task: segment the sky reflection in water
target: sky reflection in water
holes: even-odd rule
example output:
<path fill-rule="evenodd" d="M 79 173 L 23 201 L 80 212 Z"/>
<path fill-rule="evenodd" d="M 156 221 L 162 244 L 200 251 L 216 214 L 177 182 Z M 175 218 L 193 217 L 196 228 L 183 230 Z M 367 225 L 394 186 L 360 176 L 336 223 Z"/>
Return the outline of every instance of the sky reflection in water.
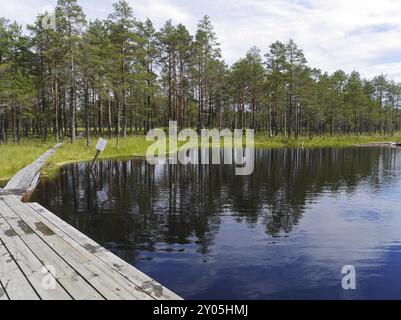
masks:
<path fill-rule="evenodd" d="M 254 175 L 247 177 L 236 177 L 233 166 L 151 166 L 139 159 L 128 161 L 104 161 L 99 163 L 94 176 L 89 174 L 89 164 L 75 164 L 62 168 L 55 178 L 42 181 L 32 200 L 40 203 L 83 232 L 116 254 L 187 299 L 361 299 L 401 298 L 401 152 L 397 149 L 351 148 L 352 149 L 280 150 L 257 150 Z M 345 265 L 354 265 L 357 270 L 357 291 L 344 291 L 341 286 L 341 268 Z"/>

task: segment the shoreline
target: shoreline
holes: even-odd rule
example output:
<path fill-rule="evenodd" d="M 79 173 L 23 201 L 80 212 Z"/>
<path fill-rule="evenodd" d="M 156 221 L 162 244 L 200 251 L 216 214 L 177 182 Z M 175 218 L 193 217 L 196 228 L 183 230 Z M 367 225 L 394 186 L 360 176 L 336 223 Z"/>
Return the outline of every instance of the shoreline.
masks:
<path fill-rule="evenodd" d="M 260 135 L 256 135 L 255 140 L 255 149 L 265 149 L 302 148 L 306 149 L 321 148 L 339 148 L 362 147 L 394 147 L 401 146 L 401 134 L 400 132 L 392 137 L 378 136 L 331 136 L 316 137 L 312 139 L 303 137 L 296 140 L 295 139 L 289 140 L 285 137 L 270 138 Z M 26 140 L 22 145 L 14 145 L 13 143 L 0 145 L 0 175 L 0 185 L 4 185 L 8 181 L 14 176 L 16 172 L 23 168 L 29 160 L 26 156 L 28 152 L 32 158 L 35 156 L 32 149 L 37 150 L 38 155 L 52 142 L 41 142 L 37 140 Z M 92 161 L 95 153 L 95 142 L 96 138 L 93 137 L 89 148 L 83 140 L 79 140 L 75 144 L 65 143 L 57 150 L 56 154 L 52 156 L 43 168 L 42 172 L 44 177 L 51 177 L 59 168 L 69 164 Z M 153 142 L 147 142 L 145 136 L 130 136 L 125 140 L 121 140 L 119 148 L 115 147 L 115 138 L 109 140 L 109 146 L 104 153 L 100 155 L 99 160 L 132 159 L 145 157 L 147 149 Z M 6 154 L 11 153 L 18 148 L 18 154 Z"/>

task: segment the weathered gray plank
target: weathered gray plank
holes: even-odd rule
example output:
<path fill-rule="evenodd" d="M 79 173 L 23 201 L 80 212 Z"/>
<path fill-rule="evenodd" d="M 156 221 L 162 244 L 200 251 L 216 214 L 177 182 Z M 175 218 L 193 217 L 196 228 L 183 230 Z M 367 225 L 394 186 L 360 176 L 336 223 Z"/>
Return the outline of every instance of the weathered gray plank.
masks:
<path fill-rule="evenodd" d="M 89 247 L 85 248 L 81 246 L 77 243 L 61 230 L 55 226 L 50 222 L 41 216 L 40 214 L 30 207 L 26 206 L 28 207 L 25 209 L 29 209 L 31 214 L 33 215 L 41 221 L 45 227 L 47 227 L 57 234 L 56 235 L 62 238 L 81 255 L 85 258 L 92 269 L 96 267 L 98 274 L 98 270 L 101 270 L 102 274 L 106 275 L 111 278 L 113 282 L 120 287 L 119 292 L 120 294 L 126 291 L 130 292 L 130 296 L 125 296 L 124 299 L 154 299 L 152 296 L 145 292 L 134 284 L 129 281 L 108 264 L 97 258 L 92 252 L 98 248 L 93 247 Z"/>
<path fill-rule="evenodd" d="M 44 274 L 43 271 L 47 270 L 40 260 L 36 257 L 26 245 L 10 227 L 4 218 L 0 218 L 0 237 L 17 264 L 20 268 L 41 299 L 50 300 L 71 300 L 71 298 L 66 291 L 62 288 L 57 281 L 55 288 L 51 290 L 47 289 L 43 286 L 43 278 Z"/>
<path fill-rule="evenodd" d="M 130 300 L 139 299 L 143 300 L 148 299 L 152 299 L 152 297 L 133 284 L 129 282 L 107 264 L 100 265 L 100 261 L 86 249 L 78 245 L 72 241 L 68 242 L 59 235 L 64 235 L 57 227 L 53 226 L 34 210 L 30 207 L 24 204 L 14 197 L 6 197 L 5 202 L 15 213 L 22 220 L 44 241 L 51 247 L 62 257 L 90 283 L 94 287 L 105 297 L 108 299 Z"/>
<path fill-rule="evenodd" d="M 8 251 L 4 245 L 0 245 L 0 280 L 2 284 L 2 288 L 0 290 L 0 300 L 1 298 L 1 291 L 4 290 L 8 293 L 3 295 L 8 299 L 8 297 L 12 300 L 39 300 L 39 298 L 28 281 L 28 280 L 18 267 Z"/>
<path fill-rule="evenodd" d="M 40 171 L 41 169 L 47 161 L 56 151 L 62 144 L 58 144 L 52 148 L 39 157 L 39 158 L 29 165 L 18 172 L 8 183 L 1 192 L 6 192 L 10 190 L 17 190 L 27 192 L 31 191 L 35 189 L 38 183 L 40 175 Z"/>
<path fill-rule="evenodd" d="M 120 293 L 120 288 L 114 283 L 102 275 L 101 271 L 91 264 L 90 261 L 83 259 L 76 255 L 73 249 L 55 237 L 55 234 L 50 229 L 46 229 L 45 225 L 40 225 L 40 222 L 28 216 L 24 216 L 23 208 L 19 207 L 19 205 L 13 205 L 13 210 L 17 211 L 19 215 L 17 219 L 22 219 L 27 225 L 30 228 L 44 241 L 44 237 L 46 240 L 43 244 L 51 247 L 64 259 L 68 261 L 70 265 L 80 273 L 92 286 L 96 287 L 98 291 L 102 292 L 102 295 L 108 299 L 123 299 L 129 294 L 125 292 Z M 41 232 L 36 229 L 40 228 Z"/>
<path fill-rule="evenodd" d="M 8 301 L 9 299 L 3 286 L 0 280 L 0 301 Z"/>
<path fill-rule="evenodd" d="M 148 276 L 127 263 L 98 244 L 94 241 L 71 226 L 39 204 L 35 203 L 29 203 L 28 205 L 37 211 L 42 216 L 58 228 L 84 248 L 96 248 L 92 253 L 101 260 L 111 266 L 126 278 L 153 296 L 154 298 L 162 300 L 181 300 L 183 299 L 170 290 L 164 287 Z"/>
<path fill-rule="evenodd" d="M 37 257 L 38 257 L 43 264 L 47 266 L 51 266 L 54 272 L 53 275 L 64 288 L 74 299 L 83 300 L 100 300 L 104 299 L 90 284 L 86 282 L 84 278 L 64 260 L 35 233 L 24 221 L 20 220 L 14 212 L 2 200 L 0 203 L 0 211 L 3 217 L 9 225 L 10 229 L 14 231 Z"/>

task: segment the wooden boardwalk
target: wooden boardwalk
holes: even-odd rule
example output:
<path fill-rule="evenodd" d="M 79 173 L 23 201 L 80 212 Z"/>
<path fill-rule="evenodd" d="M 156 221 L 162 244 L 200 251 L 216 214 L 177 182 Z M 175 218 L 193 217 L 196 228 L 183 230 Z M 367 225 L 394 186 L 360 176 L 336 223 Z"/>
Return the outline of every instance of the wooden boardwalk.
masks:
<path fill-rule="evenodd" d="M 0 300 L 156 300 L 181 300 L 180 297 L 110 252 L 77 230 L 37 203 L 23 203 L 20 199 L 23 194 L 13 195 L 12 190 L 28 190 L 23 188 L 27 187 L 31 188 L 37 174 L 38 162 L 34 162 L 34 168 L 26 167 L 16 180 L 25 184 L 11 184 L 16 189 L 8 189 L 0 191 Z"/>
<path fill-rule="evenodd" d="M 47 161 L 56 151 L 62 144 L 57 144 L 52 148 L 39 157 L 39 158 L 29 165 L 18 172 L 6 185 L 2 191 L 0 188 L 0 193 L 5 194 L 12 194 L 17 196 L 21 198 L 25 195 L 33 191 L 36 187 L 39 181 L 40 175 L 41 170 Z"/>

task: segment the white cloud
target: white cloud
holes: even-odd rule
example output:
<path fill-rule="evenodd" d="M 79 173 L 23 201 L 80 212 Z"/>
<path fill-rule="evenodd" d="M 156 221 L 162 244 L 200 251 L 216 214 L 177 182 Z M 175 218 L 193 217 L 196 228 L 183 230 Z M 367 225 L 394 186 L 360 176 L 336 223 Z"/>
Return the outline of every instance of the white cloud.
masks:
<path fill-rule="evenodd" d="M 131 3 L 134 9 L 136 14 L 140 17 L 145 18 L 149 18 L 159 27 L 164 24 L 167 20 L 172 19 L 174 23 L 181 23 L 186 24 L 190 23 L 193 18 L 189 12 L 184 6 L 182 7 L 173 4 L 167 0 L 134 0 L 136 1 L 130 0 Z"/>
<path fill-rule="evenodd" d="M 141 19 L 149 18 L 160 28 L 167 19 L 173 19 L 174 23 L 183 22 L 191 32 L 195 31 L 198 20 L 205 14 L 210 15 L 222 47 L 223 55 L 228 63 L 232 63 L 243 55 L 251 46 L 256 45 L 266 52 L 269 44 L 276 40 L 286 41 L 291 37 L 303 48 L 310 65 L 331 72 L 341 68 L 347 72 L 358 70 L 363 76 L 370 77 L 378 72 L 382 72 L 401 81 L 401 42 L 398 40 L 401 34 L 401 1 L 393 0 L 227 0 L 206 0 L 202 1 L 182 0 L 130 0 L 136 15 Z M 0 0 L 1 15 L 17 20 L 21 23 L 31 22 L 38 11 L 46 5 L 54 5 L 57 0 L 19 0 Z M 93 0 L 79 0 L 90 18 L 105 18 L 112 9 L 112 0 L 97 1 Z M 400 58 L 396 59 L 399 51 Z"/>
<path fill-rule="evenodd" d="M 365 76 L 372 76 L 374 71 L 384 72 L 400 80 L 401 62 L 394 63 L 390 66 L 380 61 L 380 56 L 385 52 L 401 52 L 401 43 L 396 40 L 400 37 L 401 23 L 401 2 L 389 0 L 376 1 L 372 0 L 325 0 L 295 1 L 273 0 L 268 1 L 256 0 L 238 1 L 235 6 L 240 10 L 239 2 L 244 7 L 243 14 L 238 14 L 226 9 L 227 15 L 226 19 L 221 19 L 223 12 L 216 11 L 216 26 L 225 52 L 229 62 L 235 60 L 251 46 L 255 44 L 267 51 L 269 44 L 276 40 L 286 41 L 291 37 L 303 48 L 311 66 L 332 72 L 338 69 L 343 69 L 348 72 L 358 70 Z M 223 3 L 219 0 L 215 3 Z"/>
<path fill-rule="evenodd" d="M 40 12 L 43 7 L 48 4 L 44 1 L 37 1 L 36 3 L 32 3 L 32 1 L 20 1 L 0 0 L 0 16 L 5 17 L 13 21 L 14 20 L 21 24 L 32 23 L 34 19 L 38 12 Z"/>

